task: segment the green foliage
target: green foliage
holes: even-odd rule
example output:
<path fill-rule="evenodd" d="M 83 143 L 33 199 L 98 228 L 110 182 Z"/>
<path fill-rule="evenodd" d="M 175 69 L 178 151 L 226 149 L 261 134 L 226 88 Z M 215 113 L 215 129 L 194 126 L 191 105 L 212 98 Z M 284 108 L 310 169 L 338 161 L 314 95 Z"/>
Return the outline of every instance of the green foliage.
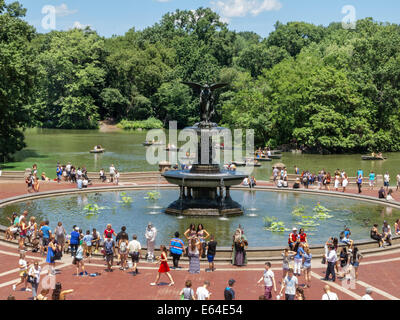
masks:
<path fill-rule="evenodd" d="M 278 219 L 274 217 L 264 217 L 265 228 L 264 229 L 268 231 L 280 233 L 291 230 L 286 228 L 284 222 L 280 221 L 275 221 Z"/>
<path fill-rule="evenodd" d="M 152 192 L 147 192 L 147 197 L 146 195 L 145 199 L 153 201 L 158 200 L 160 197 L 160 193 L 156 191 L 150 191 Z"/>
<path fill-rule="evenodd" d="M 87 215 L 95 215 L 99 213 L 100 213 L 100 211 L 109 208 L 104 206 L 99 206 L 96 204 L 89 204 L 85 206 L 84 209 L 85 210 Z"/>
<path fill-rule="evenodd" d="M 125 204 L 123 205 L 131 205 L 131 204 L 133 201 L 131 197 L 127 196 L 128 195 L 124 192 L 121 192 L 120 197 L 121 195 L 121 201 L 118 202 Z"/>
<path fill-rule="evenodd" d="M 119 123 L 118 123 L 117 127 L 127 130 L 146 129 L 159 129 L 163 127 L 163 125 L 161 121 L 153 117 L 143 121 L 133 121 L 123 120 Z"/>

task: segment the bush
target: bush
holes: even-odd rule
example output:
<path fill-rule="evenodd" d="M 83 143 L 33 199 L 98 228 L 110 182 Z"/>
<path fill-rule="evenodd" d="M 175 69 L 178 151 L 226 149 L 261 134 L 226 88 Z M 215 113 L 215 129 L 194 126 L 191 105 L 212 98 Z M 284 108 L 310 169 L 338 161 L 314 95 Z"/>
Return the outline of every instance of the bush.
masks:
<path fill-rule="evenodd" d="M 123 120 L 121 122 L 117 124 L 117 127 L 126 130 L 133 130 L 142 129 L 146 130 L 155 129 L 159 129 L 163 128 L 163 122 L 153 117 L 151 117 L 146 120 L 139 121 L 135 121 Z"/>

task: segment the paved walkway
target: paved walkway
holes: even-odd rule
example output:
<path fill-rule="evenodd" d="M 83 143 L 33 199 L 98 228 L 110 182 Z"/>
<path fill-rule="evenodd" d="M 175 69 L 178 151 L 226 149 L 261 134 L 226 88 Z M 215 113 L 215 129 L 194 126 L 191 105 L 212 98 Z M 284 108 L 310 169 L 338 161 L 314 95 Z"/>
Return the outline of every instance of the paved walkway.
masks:
<path fill-rule="evenodd" d="M 81 277 L 75 275 L 75 267 L 70 256 L 65 255 L 62 261 L 57 263 L 57 268 L 59 272 L 56 277 L 63 284 L 63 288 L 76 290 L 67 297 L 72 300 L 122 299 L 167 300 L 177 300 L 186 280 L 192 280 L 194 289 L 201 285 L 203 281 L 209 280 L 211 284 L 212 299 L 217 300 L 223 299 L 223 291 L 229 278 L 233 278 L 237 281 L 235 285 L 237 299 L 248 300 L 258 299 L 263 292 L 263 287 L 257 284 L 264 268 L 263 264 L 255 263 L 242 268 L 234 267 L 226 263 L 217 264 L 217 271 L 210 273 L 205 272 L 206 265 L 202 264 L 201 273 L 196 275 L 189 274 L 187 262 L 182 264 L 183 270 L 170 270 L 175 282 L 175 286 L 167 287 L 168 279 L 164 275 L 159 286 L 153 287 L 148 284 L 154 281 L 158 268 L 155 264 L 141 262 L 139 268 L 140 274 L 136 276 L 127 271 L 120 271 L 117 266 L 112 273 L 105 272 L 104 260 L 97 258 L 93 258 L 90 264 L 86 260 L 86 268 L 89 273 L 101 272 L 99 277 Z M 361 263 L 359 270 L 359 279 L 354 288 L 345 288 L 339 279 L 335 283 L 329 282 L 334 292 L 336 292 L 341 300 L 349 300 L 360 299 L 364 293 L 366 287 L 371 287 L 374 291 L 373 295 L 374 299 L 389 300 L 400 300 L 400 287 L 397 280 L 400 276 L 400 249 L 367 257 Z M 18 281 L 18 251 L 15 245 L 8 243 L 0 242 L 0 299 L 6 299 L 10 294 L 14 294 L 17 299 L 29 299 L 32 293 L 21 291 L 21 286 L 14 292 L 11 286 Z M 322 287 L 327 283 L 321 279 L 324 274 L 324 267 L 316 259 L 313 263 L 311 288 L 305 289 L 305 298 L 320 300 L 323 293 Z M 25 183 L 21 182 L 0 183 L 0 198 L 5 198 L 26 193 Z M 69 183 L 50 183 L 42 185 L 41 191 L 57 190 L 72 188 Z M 274 263 L 273 267 L 279 291 L 282 272 L 280 263 Z M 44 257 L 28 252 L 27 257 L 28 261 L 39 260 L 42 266 L 46 265 Z M 364 190 L 363 194 L 377 197 L 377 191 Z M 395 193 L 394 199 L 400 201 L 400 193 Z M 299 284 L 304 284 L 303 274 L 299 279 Z M 356 193 L 356 189 L 349 189 L 348 193 Z M 258 185 L 272 185 L 260 181 Z M 97 184 L 94 186 L 105 186 L 111 184 Z"/>

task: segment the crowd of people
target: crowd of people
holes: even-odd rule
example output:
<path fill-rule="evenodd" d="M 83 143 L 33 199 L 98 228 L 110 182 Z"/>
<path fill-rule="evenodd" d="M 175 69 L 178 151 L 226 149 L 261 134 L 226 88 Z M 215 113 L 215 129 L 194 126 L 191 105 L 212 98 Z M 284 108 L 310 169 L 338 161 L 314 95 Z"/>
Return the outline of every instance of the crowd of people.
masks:
<path fill-rule="evenodd" d="M 345 192 L 351 180 L 345 170 L 337 169 L 332 176 L 330 172 L 323 169 L 316 174 L 307 170 L 300 172 L 299 168 L 295 165 L 294 170 L 294 174 L 297 175 L 292 185 L 292 189 L 298 189 L 302 187 L 307 189 L 312 186 L 320 190 L 331 190 Z M 289 182 L 288 171 L 286 167 L 282 168 L 274 167 L 272 172 L 274 184 L 279 188 L 289 188 Z M 390 174 L 387 171 L 383 176 L 383 183 L 378 192 L 378 197 L 386 199 L 389 201 L 393 201 L 393 189 L 390 189 Z M 365 181 L 364 173 L 362 169 L 358 169 L 356 174 L 355 183 L 358 189 L 358 193 L 362 193 L 363 184 Z M 368 175 L 368 182 L 369 190 L 373 190 L 377 184 L 377 175 L 372 169 Z M 396 191 L 398 191 L 400 187 L 400 172 L 396 177 Z"/>

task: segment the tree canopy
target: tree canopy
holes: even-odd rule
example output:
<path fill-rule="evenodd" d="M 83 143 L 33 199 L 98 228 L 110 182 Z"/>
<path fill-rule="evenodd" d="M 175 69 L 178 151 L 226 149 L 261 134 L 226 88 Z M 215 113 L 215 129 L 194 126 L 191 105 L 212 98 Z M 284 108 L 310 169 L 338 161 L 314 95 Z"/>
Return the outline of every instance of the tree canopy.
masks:
<path fill-rule="evenodd" d="M 179 10 L 164 15 L 159 22 L 143 30 L 130 29 L 125 35 L 104 38 L 89 28 L 39 34 L 21 18 L 27 11 L 16 2 L 8 4 L 0 0 L 0 157 L 5 158 L 24 146 L 22 130 L 28 126 L 80 129 L 96 128 L 100 119 L 112 118 L 116 120 L 139 121 L 156 118 L 166 126 L 170 120 L 177 120 L 180 129 L 198 121 L 198 98 L 181 81 L 209 82 L 228 82 L 230 86 L 218 91 L 215 120 L 229 127 L 255 129 L 257 143 L 274 147 L 286 144 L 301 146 L 311 152 L 363 152 L 368 150 L 400 151 L 400 25 L 377 22 L 370 18 L 357 21 L 356 30 L 344 30 L 338 22 L 325 27 L 302 22 L 276 23 L 275 29 L 266 39 L 252 32 L 237 32 L 230 30 L 217 14 L 207 7 L 192 11 Z"/>

